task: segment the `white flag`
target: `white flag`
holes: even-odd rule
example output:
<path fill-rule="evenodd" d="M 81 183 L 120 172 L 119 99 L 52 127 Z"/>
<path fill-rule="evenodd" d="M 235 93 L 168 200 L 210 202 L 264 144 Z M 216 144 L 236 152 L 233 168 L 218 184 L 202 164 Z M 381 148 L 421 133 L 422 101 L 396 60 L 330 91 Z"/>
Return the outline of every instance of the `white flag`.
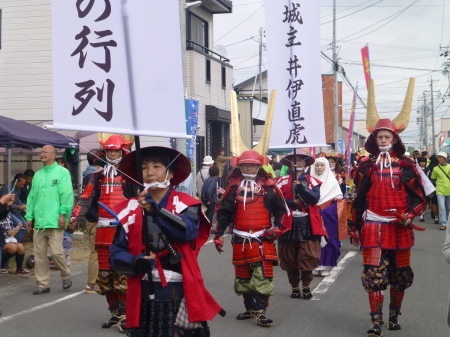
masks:
<path fill-rule="evenodd" d="M 295 1 L 283 0 L 266 0 L 265 3 L 269 90 L 278 89 L 277 99 L 273 121 L 270 142 L 270 148 L 290 148 L 327 146 L 325 138 L 320 53 L 320 0 L 300 0 Z"/>
<path fill-rule="evenodd" d="M 186 131 L 179 11 L 179 1 L 140 0 L 74 1 L 52 0 L 53 60 L 54 128 L 62 129 L 162 137 L 187 138 Z M 132 107 L 133 95 L 135 104 L 134 115 Z"/>

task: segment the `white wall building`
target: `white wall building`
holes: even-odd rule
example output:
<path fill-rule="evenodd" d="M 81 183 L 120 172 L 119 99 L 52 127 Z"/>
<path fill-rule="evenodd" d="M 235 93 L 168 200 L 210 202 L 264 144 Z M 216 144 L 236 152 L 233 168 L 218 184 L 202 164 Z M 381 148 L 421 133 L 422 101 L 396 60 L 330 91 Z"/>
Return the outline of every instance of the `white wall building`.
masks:
<path fill-rule="evenodd" d="M 0 115 L 41 126 L 45 123 L 51 125 L 53 116 L 52 55 L 52 33 L 51 0 L 0 0 Z M 229 92 L 232 88 L 232 67 L 227 59 L 213 52 L 213 14 L 232 13 L 232 2 L 227 0 L 203 0 L 201 7 L 192 7 L 185 9 L 185 4 L 193 1 L 180 0 L 181 34 L 187 41 L 183 49 L 185 84 L 187 97 L 200 100 L 199 114 L 197 152 L 196 164 L 200 163 L 204 155 L 211 154 L 219 147 L 224 147 L 229 150 L 229 134 L 230 112 Z M 41 165 L 35 151 L 31 150 L 13 149 L 13 175 L 29 168 L 36 170 L 40 169 Z M 61 131 L 62 133 L 82 139 L 80 153 L 85 154 L 87 150 L 98 147 L 96 134 L 90 135 L 81 132 Z M 169 146 L 168 139 L 160 138 L 142 137 L 142 146 L 156 145 Z M 0 184 L 7 182 L 5 160 L 4 165 L 0 165 Z M 184 151 L 184 139 L 178 143 L 178 149 Z M 80 171 L 86 166 L 85 160 L 81 166 Z M 150 41 L 153 32 L 149 32 Z"/>

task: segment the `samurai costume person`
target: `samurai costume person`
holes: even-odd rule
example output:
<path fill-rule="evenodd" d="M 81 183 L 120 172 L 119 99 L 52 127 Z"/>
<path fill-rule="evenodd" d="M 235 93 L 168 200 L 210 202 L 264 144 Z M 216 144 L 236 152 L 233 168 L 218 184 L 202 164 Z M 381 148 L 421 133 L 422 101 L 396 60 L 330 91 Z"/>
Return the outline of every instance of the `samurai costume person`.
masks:
<path fill-rule="evenodd" d="M 317 158 L 311 172 L 311 176 L 321 181 L 320 190 L 320 198 L 316 206 L 320 209 L 321 215 L 328 237 L 322 239 L 319 266 L 312 274 L 315 275 L 328 276 L 332 268 L 337 266 L 337 262 L 340 256 L 339 218 L 341 218 L 344 225 L 345 234 L 347 235 L 347 226 L 345 202 L 342 198 L 343 196 L 338 182 L 335 178 L 333 171 L 330 169 L 329 162 L 326 158 Z M 315 168 L 318 163 L 323 163 L 324 167 L 324 171 L 319 175 Z"/>
<path fill-rule="evenodd" d="M 137 190 L 134 186 L 127 182 L 116 168 L 117 165 L 128 152 L 128 148 L 131 146 L 132 142 L 126 141 L 124 137 L 120 135 L 112 135 L 105 142 L 101 142 L 103 148 L 101 156 L 105 156 L 107 163 L 103 170 L 93 173 L 89 181 L 80 197 L 70 220 L 70 223 L 74 224 L 85 216 L 89 216 L 89 221 L 93 222 L 97 222 L 97 226 L 95 236 L 95 246 L 98 256 L 98 274 L 94 288 L 100 295 L 105 295 L 111 315 L 110 319 L 102 325 L 102 328 L 109 328 L 117 326 L 122 330 L 125 326 L 125 308 L 127 285 L 125 276 L 118 273 L 112 269 L 109 263 L 109 247 L 111 246 L 116 230 L 116 226 L 110 224 L 117 219 L 104 208 L 99 206 L 100 202 L 111 209 L 117 204 L 132 197 L 136 196 Z M 107 156 L 106 150 L 121 150 L 122 154 L 121 158 L 117 160 L 110 160 Z"/>
<path fill-rule="evenodd" d="M 260 142 L 251 150 L 244 145 L 240 135 L 239 113 L 237 107 L 237 96 L 234 91 L 230 91 L 231 105 L 231 129 L 232 137 L 231 141 L 232 165 L 242 165 L 232 172 L 229 179 L 229 184 L 223 198 L 222 205 L 217 214 L 218 222 L 218 231 L 214 241 L 219 252 L 223 251 L 223 233 L 230 224 L 234 223 L 232 243 L 233 247 L 233 262 L 236 276 L 234 286 L 236 294 L 243 296 L 246 311 L 238 315 L 236 319 L 243 320 L 255 317 L 257 325 L 268 327 L 274 322 L 265 315 L 269 297 L 273 295 L 273 266 L 278 260 L 274 242 L 284 229 L 281 221 L 287 210 L 281 191 L 277 188 L 274 181 L 260 166 L 268 164 L 267 154 L 269 149 L 270 136 L 277 90 L 271 90 L 265 123 Z"/>
<path fill-rule="evenodd" d="M 224 194 L 221 206 L 217 213 L 218 229 L 215 239 L 215 243 L 220 245 L 219 237 L 223 237 L 225 231 L 231 223 L 234 223 L 232 234 L 233 256 L 232 260 L 235 270 L 235 276 L 234 289 L 236 294 L 243 297 L 246 311 L 237 316 L 237 320 L 249 319 L 255 316 L 257 325 L 270 326 L 273 321 L 267 317 L 265 313 L 269 298 L 273 293 L 274 288 L 273 277 L 273 266 L 277 263 L 278 259 L 274 241 L 283 228 L 281 221 L 286 212 L 286 208 L 281 191 L 276 186 L 274 180 L 261 168 L 262 158 L 260 154 L 252 149 L 243 152 L 239 158 L 234 157 L 233 161 L 240 165 L 247 164 L 258 164 L 255 175 L 243 174 L 240 167 L 235 169 L 230 176 L 228 186 Z M 273 217 L 276 230 L 272 228 L 271 218 Z"/>
<path fill-rule="evenodd" d="M 150 213 L 140 208 L 136 198 L 118 204 L 114 208 L 122 225 L 118 230 L 116 242 L 110 248 L 111 256 L 110 260 L 113 267 L 128 276 L 127 309 L 127 334 L 134 337 L 173 336 L 177 332 L 179 336 L 211 336 L 206 321 L 213 319 L 217 313 L 226 314 L 206 289 L 197 259 L 200 250 L 209 238 L 211 226 L 201 211 L 201 202 L 184 193 L 175 191 L 173 187 L 186 179 L 191 169 L 190 161 L 178 151 L 163 147 L 148 147 L 141 150 L 143 164 L 148 161 L 159 162 L 165 166 L 165 170 L 173 172 L 173 178 L 169 180 L 166 175 L 166 180 L 156 187 L 167 189 L 166 193 L 159 203 L 153 200 L 149 192 L 145 199 L 153 205 L 153 209 Z M 119 167 L 124 173 L 137 180 L 135 158 L 136 152 L 131 152 Z M 156 259 L 143 259 L 146 252 L 146 246 L 156 255 Z M 148 240 L 144 245 L 144 222 L 148 227 Z M 169 252 L 168 248 L 177 251 L 176 258 Z"/>
<path fill-rule="evenodd" d="M 290 215 L 286 217 L 284 225 L 292 227 L 290 231 L 282 235 L 278 240 L 279 244 L 278 249 L 281 268 L 287 272 L 288 279 L 292 289 L 291 298 L 298 298 L 311 299 L 312 297 L 310 286 L 312 279 L 312 271 L 317 268 L 320 256 L 320 237 L 327 234 L 321 220 L 319 211 L 316 205 L 320 198 L 320 181 L 305 172 L 306 168 L 314 164 L 314 158 L 300 150 L 295 150 L 295 154 L 293 152 L 280 161 L 283 165 L 287 166 L 294 170 L 294 173 L 279 178 L 277 184 L 282 192 L 290 211 Z M 302 291 L 300 291 L 300 279 L 302 282 Z M 295 184 L 293 180 L 293 174 L 295 175 Z"/>
<path fill-rule="evenodd" d="M 363 259 L 364 269 L 361 277 L 363 286 L 369 296 L 372 324 L 368 332 L 368 336 L 382 336 L 384 290 L 390 285 L 390 298 L 388 326 L 388 330 L 400 330 L 398 319 L 405 290 L 411 286 L 413 282 L 414 275 L 410 265 L 410 255 L 414 240 L 413 228 L 423 230 L 411 223 L 413 219 L 420 215 L 426 204 L 420 178 L 414 162 L 405 156 L 405 148 L 398 134 L 405 129 L 409 121 L 414 83 L 413 77 L 409 83 L 408 89 L 402 110 L 395 120 L 380 119 L 376 111 L 374 96 L 374 87 L 373 80 L 370 81 L 367 110 L 367 128 L 371 133 L 364 147 L 371 155 L 362 159 L 356 173 L 357 196 L 353 204 L 355 219 L 350 235 L 354 238 L 358 238 L 354 231 L 360 230 L 360 239 L 363 252 Z M 386 134 L 393 138 L 391 143 L 386 145 L 381 141 Z"/>

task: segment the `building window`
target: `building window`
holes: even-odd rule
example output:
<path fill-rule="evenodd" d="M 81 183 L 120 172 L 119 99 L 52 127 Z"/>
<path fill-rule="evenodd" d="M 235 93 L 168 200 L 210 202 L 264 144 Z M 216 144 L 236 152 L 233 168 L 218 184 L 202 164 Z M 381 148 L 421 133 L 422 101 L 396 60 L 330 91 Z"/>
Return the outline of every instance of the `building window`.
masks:
<path fill-rule="evenodd" d="M 188 19 L 188 34 L 187 39 L 196 43 L 208 49 L 208 23 L 197 16 L 189 12 Z"/>
<path fill-rule="evenodd" d="M 211 61 L 208 59 L 206 59 L 206 83 L 209 84 L 211 83 Z"/>
<path fill-rule="evenodd" d="M 226 89 L 226 70 L 225 66 L 222 66 L 221 69 L 221 81 L 222 89 Z"/>

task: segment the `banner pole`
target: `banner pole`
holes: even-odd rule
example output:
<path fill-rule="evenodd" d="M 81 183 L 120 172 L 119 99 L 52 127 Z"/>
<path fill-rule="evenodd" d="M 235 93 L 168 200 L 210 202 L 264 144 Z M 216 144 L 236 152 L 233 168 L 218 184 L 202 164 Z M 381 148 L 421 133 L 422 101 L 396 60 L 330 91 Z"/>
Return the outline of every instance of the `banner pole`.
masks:
<path fill-rule="evenodd" d="M 127 0 L 122 0 L 122 20 L 123 26 L 125 47 L 126 57 L 127 70 L 129 86 L 130 102 L 131 114 L 133 125 L 133 127 L 136 131 L 137 127 L 137 117 L 134 84 L 133 69 L 132 64 L 132 60 L 130 52 L 131 49 L 130 44 L 128 21 L 129 18 L 128 13 L 126 6 Z M 140 166 L 139 169 L 140 172 Z"/>

